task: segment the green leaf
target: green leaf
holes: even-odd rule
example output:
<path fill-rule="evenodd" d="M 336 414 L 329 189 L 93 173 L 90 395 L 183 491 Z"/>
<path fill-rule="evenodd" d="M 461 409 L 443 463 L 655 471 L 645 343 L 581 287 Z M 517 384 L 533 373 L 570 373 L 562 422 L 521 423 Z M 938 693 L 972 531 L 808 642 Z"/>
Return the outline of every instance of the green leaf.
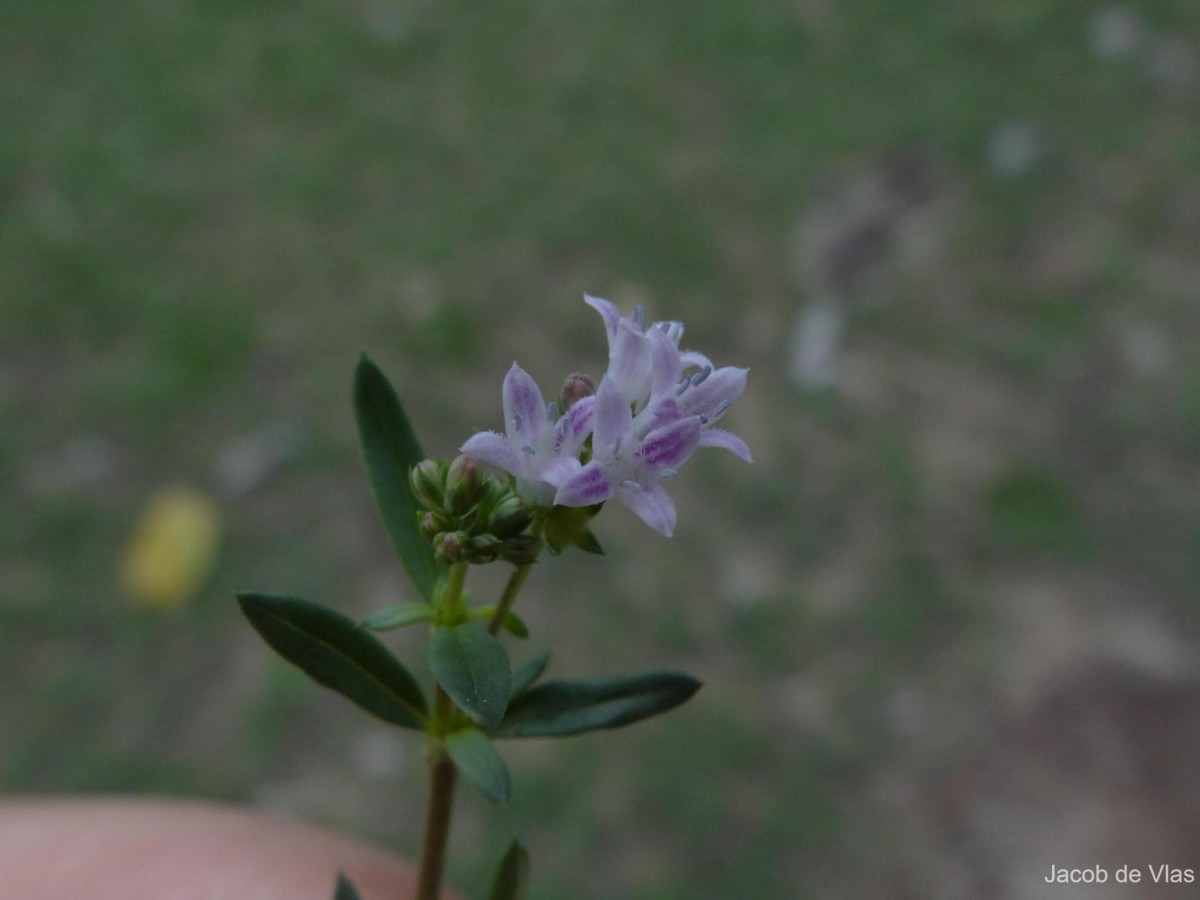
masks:
<path fill-rule="evenodd" d="M 335 894 L 333 900 L 361 900 L 361 897 L 348 878 L 343 873 L 339 873 L 335 890 Z"/>
<path fill-rule="evenodd" d="M 392 606 L 373 614 L 362 621 L 361 626 L 374 631 L 388 631 L 423 622 L 432 620 L 436 614 L 434 607 L 428 603 L 416 602 L 407 602 Z"/>
<path fill-rule="evenodd" d="M 268 645 L 319 683 L 340 693 L 362 708 L 385 721 L 407 728 L 422 729 L 426 714 L 425 699 L 417 682 L 404 666 L 375 638 L 350 619 L 331 609 L 300 599 L 243 592 L 237 598 L 243 613 Z"/>
<path fill-rule="evenodd" d="M 435 630 L 431 645 L 431 667 L 434 677 L 458 707 L 477 723 L 485 727 L 496 726 L 503 718 L 511 689 L 511 670 L 507 652 L 480 622 L 468 622 L 451 628 L 439 628 Z"/>
<path fill-rule="evenodd" d="M 409 486 L 409 469 L 426 457 L 395 392 L 381 371 L 364 354 L 356 368 L 354 384 L 354 405 L 363 452 L 376 500 L 393 545 L 418 590 L 428 600 L 432 598 L 438 576 L 444 570 L 434 560 L 431 548 L 418 531 L 419 506 Z"/>
<path fill-rule="evenodd" d="M 689 699 L 700 686 L 700 682 L 689 675 L 675 672 L 651 672 L 633 676 L 553 681 L 536 686 L 514 701 L 501 724 L 490 732 L 493 737 L 531 737 L 564 736 L 621 726 L 668 711 Z"/>
<path fill-rule="evenodd" d="M 522 900 L 526 897 L 530 875 L 530 861 L 529 854 L 519 842 L 514 840 L 499 864 L 489 896 L 489 900 Z"/>
<path fill-rule="evenodd" d="M 550 651 L 544 652 L 524 662 L 513 671 L 512 678 L 512 685 L 510 695 L 510 703 L 516 698 L 525 692 L 544 673 L 550 658 Z"/>
<path fill-rule="evenodd" d="M 488 738 L 479 729 L 469 728 L 454 732 L 446 737 L 445 744 L 448 753 L 465 778 L 491 801 L 499 805 L 506 804 L 511 792 L 511 779 L 506 765 Z"/>

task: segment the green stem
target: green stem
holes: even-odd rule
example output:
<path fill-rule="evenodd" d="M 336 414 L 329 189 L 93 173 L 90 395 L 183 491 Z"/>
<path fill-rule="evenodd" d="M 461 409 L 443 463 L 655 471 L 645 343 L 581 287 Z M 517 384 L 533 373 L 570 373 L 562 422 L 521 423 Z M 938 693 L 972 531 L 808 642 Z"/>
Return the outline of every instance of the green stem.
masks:
<path fill-rule="evenodd" d="M 462 561 L 451 566 L 444 586 L 435 603 L 439 623 L 450 623 L 457 624 L 459 620 L 465 617 L 465 605 L 463 597 L 463 590 L 469 564 Z"/>
<path fill-rule="evenodd" d="M 533 564 L 526 563 L 515 568 L 508 581 L 497 605 L 489 621 L 488 632 L 494 636 L 498 633 L 520 590 Z"/>
<path fill-rule="evenodd" d="M 438 900 L 444 872 L 457 770 L 444 745 L 444 738 L 451 730 L 455 717 L 454 704 L 440 685 L 435 685 L 433 713 L 428 728 L 430 741 L 428 750 L 429 788 L 423 834 L 416 900 Z M 438 621 L 442 623 L 456 622 L 465 612 L 463 594 L 468 564 L 460 563 L 451 566 L 445 582 L 435 601 Z"/>
<path fill-rule="evenodd" d="M 439 737 L 429 748 L 429 793 L 425 820 L 416 900 L 438 900 L 443 876 L 451 818 L 453 796 L 457 778 L 457 770 Z M 435 693 L 435 725 L 448 721 L 453 712 L 453 705 L 443 690 L 438 686 Z"/>
<path fill-rule="evenodd" d="M 529 562 L 515 568 L 510 577 L 490 619 L 488 626 L 488 632 L 494 636 L 498 633 L 518 594 L 533 564 Z M 543 523 L 539 518 L 535 523 L 531 533 L 534 537 L 540 538 L 543 530 Z"/>

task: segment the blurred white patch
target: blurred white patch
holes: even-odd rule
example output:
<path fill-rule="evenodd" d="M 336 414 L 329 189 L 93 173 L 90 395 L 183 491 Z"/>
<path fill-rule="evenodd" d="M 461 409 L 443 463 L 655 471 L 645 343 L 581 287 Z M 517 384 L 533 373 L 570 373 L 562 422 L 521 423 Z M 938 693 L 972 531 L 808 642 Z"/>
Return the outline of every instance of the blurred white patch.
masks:
<path fill-rule="evenodd" d="M 845 316 L 836 304 L 825 300 L 817 300 L 810 303 L 797 317 L 790 336 L 787 360 L 787 375 L 792 384 L 804 390 L 816 390 L 836 386 L 838 379 L 838 370 Z"/>
<path fill-rule="evenodd" d="M 1139 376 L 1145 378 L 1155 378 L 1165 373 L 1171 363 L 1172 355 L 1170 339 L 1166 332 L 1160 325 L 1150 322 L 1139 322 L 1125 329 L 1121 336 L 1121 351 L 1129 367 Z"/>
<path fill-rule="evenodd" d="M 214 475 L 221 492 L 227 496 L 236 496 L 244 494 L 262 485 L 284 464 L 296 456 L 299 444 L 299 430 L 289 423 L 276 421 L 250 433 L 238 437 L 227 443 L 220 452 L 214 465 Z"/>
<path fill-rule="evenodd" d="M 350 749 L 350 761 L 356 771 L 368 779 L 378 780 L 393 776 L 401 770 L 404 762 L 404 753 L 401 738 L 393 731 L 372 729 L 360 735 Z"/>
<path fill-rule="evenodd" d="M 988 166 L 994 174 L 1004 177 L 1017 177 L 1028 173 L 1037 163 L 1041 155 L 1041 142 L 1037 130 L 1031 122 L 1018 120 L 1002 123 L 994 129 L 987 142 L 986 153 Z"/>
<path fill-rule="evenodd" d="M 1140 48 L 1145 38 L 1145 27 L 1141 16 L 1134 10 L 1122 5 L 1112 4 L 1094 12 L 1088 24 L 1089 42 L 1092 50 L 1098 58 L 1107 61 L 1116 61 L 1130 57 Z"/>

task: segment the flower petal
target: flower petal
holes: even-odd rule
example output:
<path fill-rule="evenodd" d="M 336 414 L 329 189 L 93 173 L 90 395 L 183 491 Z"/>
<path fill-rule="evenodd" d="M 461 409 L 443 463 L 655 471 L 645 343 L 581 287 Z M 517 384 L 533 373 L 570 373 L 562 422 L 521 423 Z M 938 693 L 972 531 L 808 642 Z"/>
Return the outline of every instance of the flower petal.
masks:
<path fill-rule="evenodd" d="M 682 369 L 681 356 L 676 345 L 664 331 L 658 328 L 651 328 L 646 335 L 646 340 L 649 346 L 651 369 L 651 393 L 655 396 L 675 391 Z"/>
<path fill-rule="evenodd" d="M 699 447 L 718 447 L 728 450 L 747 462 L 753 462 L 751 454 L 747 444 L 740 438 L 728 431 L 716 428 L 708 428 L 701 431 L 698 444 Z"/>
<path fill-rule="evenodd" d="M 677 518 L 676 507 L 667 492 L 658 483 L 647 486 L 639 485 L 633 482 L 627 482 L 616 490 L 615 498 L 626 506 L 654 530 L 668 537 L 672 536 Z"/>
<path fill-rule="evenodd" d="M 602 380 L 595 396 L 593 420 L 593 452 L 597 457 L 610 458 L 616 455 L 622 444 L 627 443 L 632 435 L 632 415 L 628 401 L 619 388 L 611 379 L 606 377 Z"/>
<path fill-rule="evenodd" d="M 594 417 L 595 397 L 589 396 L 579 400 L 556 423 L 556 438 L 555 453 L 567 457 L 573 457 L 578 455 L 592 429 Z"/>
<path fill-rule="evenodd" d="M 693 416 L 673 422 L 649 433 L 636 454 L 640 462 L 652 471 L 667 468 L 675 468 L 683 463 L 697 448 L 701 431 L 699 420 Z"/>
<path fill-rule="evenodd" d="M 546 424 L 546 408 L 540 390 L 533 378 L 518 365 L 514 363 L 505 378 L 503 386 L 503 403 L 506 432 L 510 441 L 518 452 L 526 447 L 537 449 L 540 442 L 541 433 Z"/>
<path fill-rule="evenodd" d="M 616 306 L 607 300 L 589 295 L 585 292 L 584 297 L 586 303 L 598 311 L 602 317 L 611 340 L 617 329 L 617 325 L 621 317 L 619 311 Z"/>
<path fill-rule="evenodd" d="M 650 391 L 652 368 L 650 344 L 644 331 L 630 318 L 624 318 L 619 321 L 615 334 L 610 339 L 610 357 L 606 376 L 618 385 L 628 404 L 640 403 Z"/>
<path fill-rule="evenodd" d="M 478 462 L 493 466 L 514 475 L 521 474 L 522 463 L 518 454 L 506 437 L 495 432 L 487 431 L 475 434 L 460 447 L 460 452 L 475 458 Z"/>
<path fill-rule="evenodd" d="M 723 404 L 727 406 L 739 397 L 744 390 L 747 379 L 747 369 L 729 366 L 715 370 L 699 384 L 690 387 L 680 396 L 680 405 L 684 415 L 704 415 L 707 420 L 714 421 L 721 414 L 717 411 Z"/>
<path fill-rule="evenodd" d="M 613 488 L 607 476 L 598 463 L 593 461 L 582 467 L 573 475 L 564 480 L 555 494 L 554 504 L 572 507 L 588 506 L 605 501 L 613 495 Z"/>

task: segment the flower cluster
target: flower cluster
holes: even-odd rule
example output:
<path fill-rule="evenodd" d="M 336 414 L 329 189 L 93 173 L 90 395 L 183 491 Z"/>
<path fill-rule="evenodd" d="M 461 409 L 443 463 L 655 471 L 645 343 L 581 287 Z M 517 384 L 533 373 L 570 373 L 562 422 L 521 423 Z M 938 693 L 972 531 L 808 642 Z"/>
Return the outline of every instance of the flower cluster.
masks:
<path fill-rule="evenodd" d="M 679 348 L 684 325 L 669 320 L 646 325 L 642 306 L 626 317 L 609 301 L 585 295 L 585 301 L 601 315 L 608 335 L 609 357 L 608 369 L 593 393 L 588 376 L 571 375 L 559 400 L 547 403 L 533 378 L 514 362 L 503 383 L 505 434 L 487 431 L 472 436 L 461 448 L 462 453 L 514 475 L 517 493 L 533 506 L 591 507 L 613 498 L 629 508 L 653 529 L 670 537 L 676 522 L 676 507 L 661 482 L 671 478 L 699 447 L 723 447 L 749 463 L 751 454 L 743 439 L 714 426 L 744 390 L 748 370 L 731 366 L 716 368 L 706 356 Z"/>

